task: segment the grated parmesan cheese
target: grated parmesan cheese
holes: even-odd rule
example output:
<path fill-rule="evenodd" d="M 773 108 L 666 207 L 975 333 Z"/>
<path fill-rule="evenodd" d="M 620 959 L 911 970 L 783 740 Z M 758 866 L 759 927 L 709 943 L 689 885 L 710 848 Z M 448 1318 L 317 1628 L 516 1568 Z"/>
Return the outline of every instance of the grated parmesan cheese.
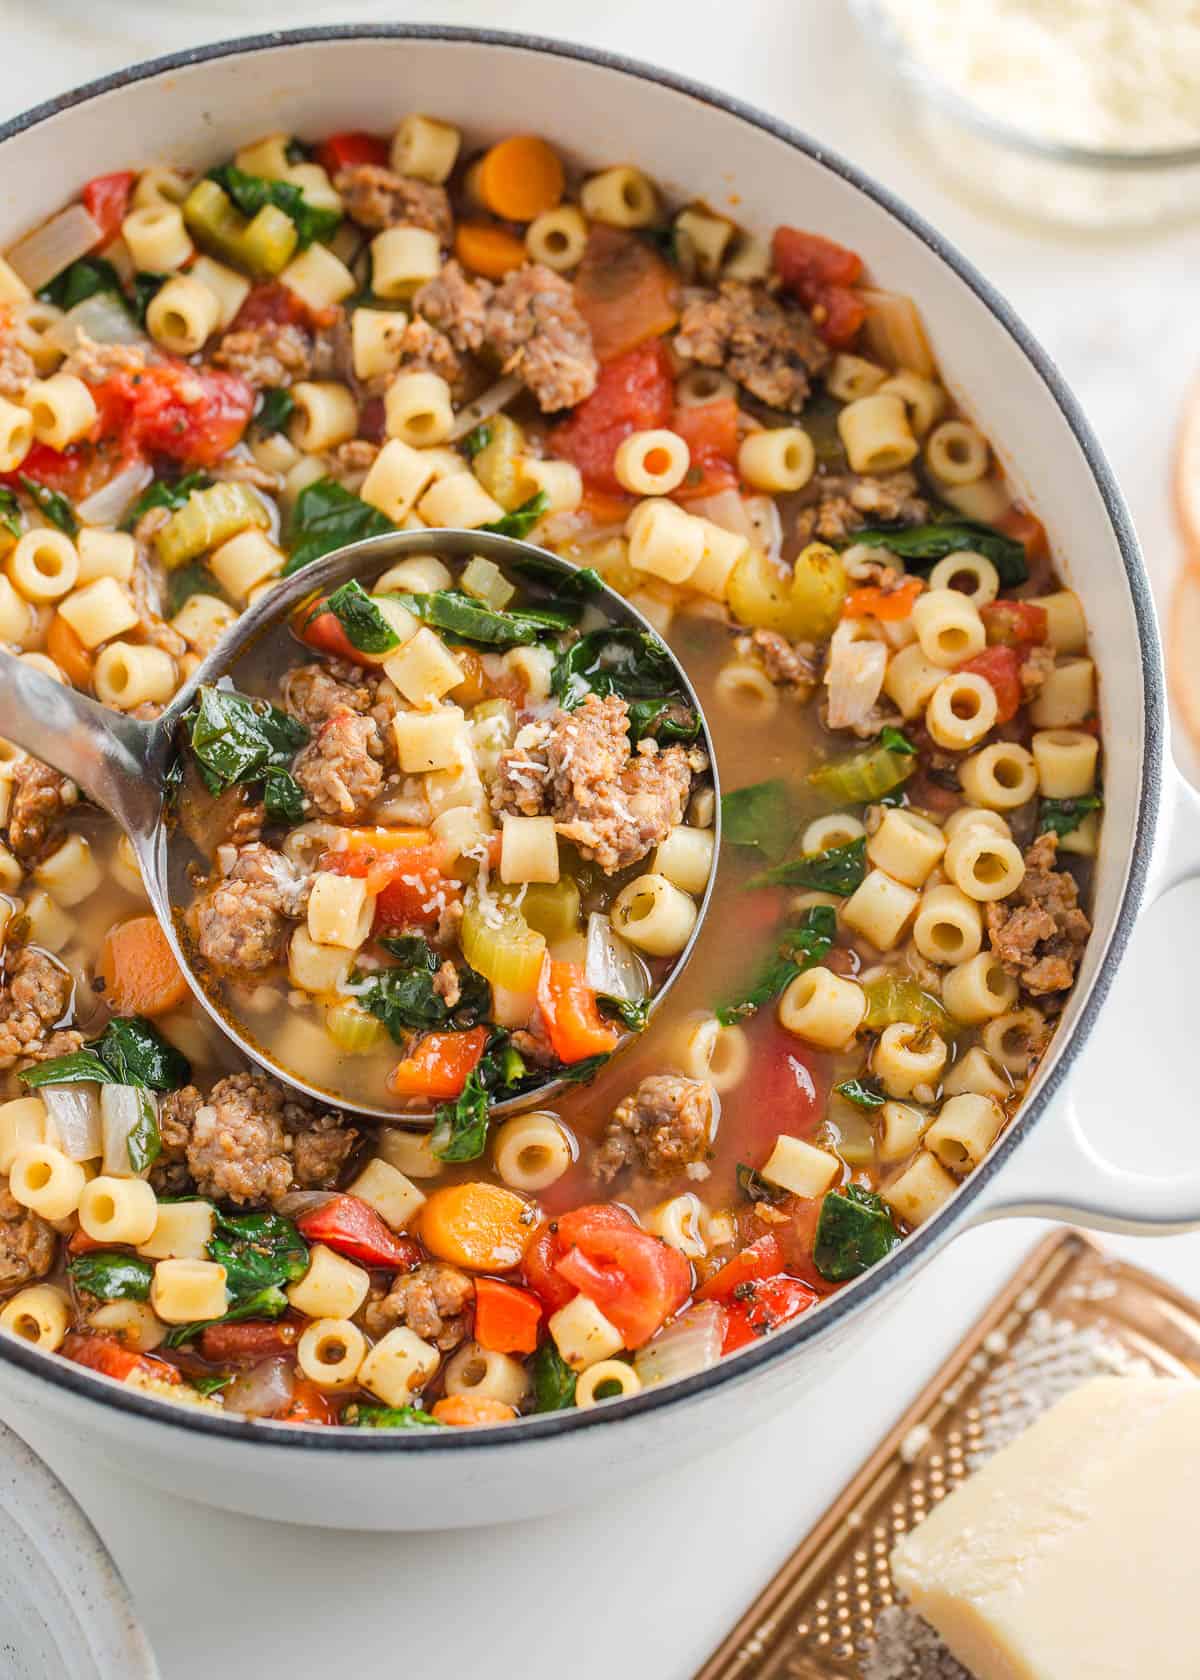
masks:
<path fill-rule="evenodd" d="M 1196 0 L 882 0 L 915 60 L 993 119 L 1038 138 L 1097 151 L 1142 151 L 1189 147 L 1200 142 L 1200 3 Z"/>

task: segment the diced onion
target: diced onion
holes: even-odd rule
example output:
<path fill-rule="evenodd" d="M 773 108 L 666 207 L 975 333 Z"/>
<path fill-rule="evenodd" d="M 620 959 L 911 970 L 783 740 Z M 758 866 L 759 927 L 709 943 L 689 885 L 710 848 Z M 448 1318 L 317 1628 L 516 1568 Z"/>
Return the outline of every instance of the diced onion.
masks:
<path fill-rule="evenodd" d="M 222 1394 L 225 1409 L 250 1417 L 275 1417 L 289 1407 L 294 1395 L 294 1372 L 289 1360 L 279 1357 L 265 1360 L 238 1374 Z"/>
<path fill-rule="evenodd" d="M 102 230 L 81 203 L 75 203 L 29 234 L 8 251 L 7 260 L 10 266 L 31 291 L 37 292 L 73 263 L 95 248 L 102 240 Z"/>
<path fill-rule="evenodd" d="M 760 546 L 760 534 L 748 511 L 746 502 L 737 490 L 728 489 L 710 496 L 689 501 L 688 511 Z"/>
<path fill-rule="evenodd" d="M 45 335 L 45 342 L 67 354 L 76 349 L 84 336 L 96 345 L 123 345 L 149 347 L 149 340 L 136 321 L 114 293 L 104 290 L 86 298 L 65 314 Z"/>
<path fill-rule="evenodd" d="M 320 1208 L 333 1199 L 335 1193 L 330 1191 L 308 1190 L 287 1192 L 275 1204 L 277 1210 L 288 1218 L 295 1219 Z"/>
<path fill-rule="evenodd" d="M 631 1002 L 640 1002 L 649 992 L 649 980 L 645 967 L 633 949 L 613 930 L 608 916 L 594 911 L 588 918 L 585 969 L 585 982 L 596 994 Z"/>
<path fill-rule="evenodd" d="M 753 528 L 752 542 L 765 553 L 768 559 L 779 563 L 782 556 L 783 538 L 782 521 L 778 506 L 774 498 L 766 495 L 756 495 L 744 499 L 744 508 Z"/>
<path fill-rule="evenodd" d="M 825 680 L 828 690 L 828 726 L 832 729 L 856 727 L 866 722 L 879 697 L 887 667 L 888 650 L 884 644 L 873 641 L 851 641 L 841 636 L 839 631 L 832 637 Z"/>
<path fill-rule="evenodd" d="M 634 1369 L 645 1387 L 681 1379 L 707 1369 L 720 1360 L 725 1331 L 725 1310 L 718 1302 L 703 1302 L 691 1308 L 638 1351 L 634 1360 Z"/>
<path fill-rule="evenodd" d="M 110 1084 L 100 1087 L 100 1107 L 103 1150 L 103 1173 L 118 1176 L 129 1176 L 132 1170 L 128 1147 L 129 1136 L 142 1119 L 146 1104 L 152 1105 L 157 1113 L 156 1098 L 140 1086 Z"/>
<path fill-rule="evenodd" d="M 76 512 L 83 523 L 94 526 L 114 526 L 119 524 L 133 501 L 153 479 L 153 471 L 147 462 L 138 461 L 131 464 L 120 471 L 101 488 L 76 506 Z"/>
<path fill-rule="evenodd" d="M 90 1083 L 49 1085 L 40 1088 L 38 1095 L 42 1098 L 62 1151 L 69 1159 L 79 1162 L 95 1160 L 102 1152 L 101 1124 L 98 1085 Z"/>
<path fill-rule="evenodd" d="M 506 376 L 483 392 L 480 396 L 461 410 L 448 436 L 450 441 L 456 441 L 471 431 L 478 424 L 504 408 L 522 388 L 522 381 L 516 374 Z"/>

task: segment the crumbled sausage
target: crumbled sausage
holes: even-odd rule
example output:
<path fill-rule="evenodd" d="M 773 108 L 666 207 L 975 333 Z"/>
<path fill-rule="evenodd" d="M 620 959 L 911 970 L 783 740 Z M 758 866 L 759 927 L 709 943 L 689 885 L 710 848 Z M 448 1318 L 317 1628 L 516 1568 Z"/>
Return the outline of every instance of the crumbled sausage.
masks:
<path fill-rule="evenodd" d="M 329 452 L 330 472 L 333 477 L 348 487 L 359 487 L 380 452 L 380 445 L 365 439 L 352 439 L 336 446 Z"/>
<path fill-rule="evenodd" d="M 1021 685 L 1023 702 L 1027 703 L 1036 696 L 1055 666 L 1056 658 L 1054 648 L 1045 644 L 1036 644 L 1026 651 L 1019 667 L 1019 678 Z"/>
<path fill-rule="evenodd" d="M 796 535 L 802 543 L 812 540 L 837 541 L 845 538 L 864 525 L 876 521 L 906 525 L 922 523 L 928 517 L 928 503 L 918 492 L 918 480 L 912 472 L 904 469 L 885 475 L 826 474 L 812 481 L 806 492 L 811 502 L 797 514 Z"/>
<path fill-rule="evenodd" d="M 356 820 L 364 815 L 382 786 L 383 745 L 375 719 L 346 710 L 333 713 L 296 759 L 293 773 L 298 784 L 318 811 L 329 816 Z"/>
<path fill-rule="evenodd" d="M 309 377 L 313 363 L 313 341 L 309 334 L 295 323 L 264 321 L 257 325 L 227 332 L 221 339 L 210 357 L 214 364 L 240 376 L 255 388 L 284 386 Z"/>
<path fill-rule="evenodd" d="M 231 867 L 201 894 L 192 910 L 200 955 L 217 969 L 259 972 L 283 960 L 293 923 L 304 913 L 310 880 L 280 853 L 258 842 L 240 849 Z"/>
<path fill-rule="evenodd" d="M 159 1113 L 160 1152 L 151 1170 L 150 1180 L 158 1195 L 179 1194 L 192 1187 L 187 1161 L 187 1149 L 196 1115 L 204 1100 L 197 1086 L 189 1085 L 165 1095 L 161 1101 Z"/>
<path fill-rule="evenodd" d="M 456 260 L 451 259 L 444 265 L 439 274 L 419 288 L 413 299 L 414 310 L 446 335 L 456 350 L 475 353 L 483 346 L 486 327 L 486 309 L 494 289 L 487 279 L 469 278 Z"/>
<path fill-rule="evenodd" d="M 491 796 L 496 812 L 515 811 L 525 815 L 551 814 L 559 832 L 608 873 L 623 869 L 646 855 L 681 820 L 695 772 L 707 766 L 702 754 L 675 746 L 660 750 L 655 742 L 644 739 L 631 756 L 628 740 L 628 707 L 622 698 L 589 696 L 575 712 L 558 711 L 540 743 L 516 747 L 502 754 Z"/>
<path fill-rule="evenodd" d="M 384 229 L 402 225 L 426 229 L 435 233 L 443 246 L 450 245 L 453 225 L 448 195 L 443 187 L 399 175 L 382 165 L 358 164 L 339 171 L 334 183 L 351 218 L 363 226 L 374 229 Z"/>
<path fill-rule="evenodd" d="M 722 370 L 768 407 L 798 414 L 803 409 L 811 387 L 811 376 L 822 371 L 829 361 L 829 351 L 807 315 L 796 308 L 786 308 L 763 287 L 727 280 L 714 292 L 704 292 L 686 304 L 673 345 L 683 358 Z"/>
<path fill-rule="evenodd" d="M 405 325 L 397 341 L 401 368 L 405 371 L 421 371 L 434 373 L 445 379 L 452 388 L 460 387 L 462 381 L 463 367 L 449 336 L 427 321 L 415 316 Z"/>
<path fill-rule="evenodd" d="M 473 1280 L 453 1265 L 443 1262 L 422 1263 L 411 1272 L 396 1278 L 387 1291 L 374 1290 L 363 1308 L 363 1322 L 368 1334 L 377 1339 L 396 1326 L 406 1326 L 422 1339 L 447 1352 L 461 1344 L 470 1335 L 474 1292 Z"/>
<path fill-rule="evenodd" d="M 72 1001 L 74 982 L 68 970 L 43 950 L 27 946 L 20 951 L 12 967 L 11 975 L 0 989 L 0 1069 L 10 1069 L 21 1058 L 36 1059 L 45 1047 L 50 1030 L 67 1015 Z"/>
<path fill-rule="evenodd" d="M 145 350 L 137 345 L 97 343 L 81 332 L 74 347 L 58 371 L 72 373 L 90 385 L 103 383 L 116 374 L 136 375 L 145 369 L 148 357 Z"/>
<path fill-rule="evenodd" d="M 78 792 L 75 784 L 53 769 L 32 758 L 20 759 L 13 767 L 11 803 L 8 820 L 8 843 L 13 854 L 24 862 L 32 861 L 41 853 L 63 813 L 77 802 Z"/>
<path fill-rule="evenodd" d="M 608 1124 L 603 1140 L 594 1157 L 593 1168 L 600 1180 L 607 1182 L 631 1165 L 655 1177 L 667 1177 L 690 1168 L 693 1176 L 702 1176 L 708 1171 L 704 1164 L 711 1140 L 714 1118 L 712 1089 L 707 1083 L 669 1074 L 648 1076 L 618 1104 Z"/>
<path fill-rule="evenodd" d="M 461 984 L 458 971 L 454 964 L 447 960 L 442 963 L 432 979 L 433 990 L 442 998 L 448 1009 L 453 1010 L 461 1000 Z"/>
<path fill-rule="evenodd" d="M 15 1289 L 49 1273 L 54 1263 L 56 1240 L 55 1230 L 48 1222 L 16 1201 L 9 1189 L 7 1179 L 0 1182 L 0 1292 Z"/>
<path fill-rule="evenodd" d="M 0 330 L 0 395 L 12 399 L 19 399 L 38 375 L 31 353 L 15 341 L 9 329 L 10 323 L 6 317 Z"/>
<path fill-rule="evenodd" d="M 818 675 L 815 647 L 810 643 L 791 643 L 781 633 L 759 627 L 748 636 L 739 637 L 736 644 L 738 652 L 757 661 L 774 685 L 790 689 L 801 699 L 807 699 L 815 687 Z"/>
<path fill-rule="evenodd" d="M 1039 836 L 1025 854 L 1026 873 L 1014 897 L 986 905 L 986 919 L 991 947 L 1007 971 L 1020 979 L 1023 989 L 1033 997 L 1064 991 L 1071 986 L 1091 930 L 1089 919 L 1078 905 L 1078 887 L 1070 873 L 1054 869 L 1059 838 L 1051 832 Z"/>
<path fill-rule="evenodd" d="M 204 1101 L 192 1086 L 166 1100 L 160 1120 L 166 1162 L 176 1170 L 185 1162 L 188 1178 L 198 1193 L 243 1204 L 275 1203 L 292 1188 L 321 1189 L 334 1188 L 341 1170 L 358 1141 L 358 1133 L 336 1112 L 319 1110 L 264 1073 L 238 1073 L 219 1080 Z"/>
<path fill-rule="evenodd" d="M 527 264 L 509 274 L 488 302 L 485 323 L 486 342 L 501 360 L 504 373 L 516 373 L 533 394 L 545 413 L 576 405 L 593 392 L 599 374 L 590 331 L 575 302 L 571 286 L 559 275 L 541 264 Z"/>

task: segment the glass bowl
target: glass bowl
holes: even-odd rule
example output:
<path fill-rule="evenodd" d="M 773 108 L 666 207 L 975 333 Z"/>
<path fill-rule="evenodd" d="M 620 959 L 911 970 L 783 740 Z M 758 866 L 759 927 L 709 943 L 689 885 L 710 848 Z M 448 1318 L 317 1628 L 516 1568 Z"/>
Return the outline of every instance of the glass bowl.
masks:
<path fill-rule="evenodd" d="M 998 119 L 929 68 L 914 52 L 882 0 L 850 0 L 862 36 L 889 90 L 897 127 L 918 145 L 952 185 L 976 203 L 983 200 L 1026 218 L 1095 231 L 1153 225 L 1186 218 L 1200 212 L 1200 145 L 1142 150 L 1095 149 L 1050 139 Z"/>

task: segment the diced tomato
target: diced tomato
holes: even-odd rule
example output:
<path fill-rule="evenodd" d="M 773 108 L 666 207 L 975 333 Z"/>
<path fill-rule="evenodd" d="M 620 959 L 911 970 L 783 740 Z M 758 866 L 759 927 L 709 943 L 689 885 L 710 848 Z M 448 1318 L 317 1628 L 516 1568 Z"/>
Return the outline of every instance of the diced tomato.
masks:
<path fill-rule="evenodd" d="M 752 1041 L 751 1069 L 744 1080 L 723 1098 L 723 1127 L 737 1131 L 744 1152 L 741 1158 L 754 1164 L 768 1153 L 773 1139 L 780 1132 L 803 1137 L 812 1132 L 823 1112 L 828 1083 L 827 1058 L 780 1027 L 772 1012 L 761 1011 L 743 1027 Z"/>
<path fill-rule="evenodd" d="M 632 233 L 600 223 L 593 225 L 574 282 L 575 301 L 589 328 L 595 353 L 601 364 L 613 361 L 638 345 L 668 333 L 678 320 L 679 285 L 676 273 L 645 240 Z"/>
<path fill-rule="evenodd" d="M 689 408 L 677 408 L 670 421 L 670 428 L 687 441 L 690 454 L 689 468 L 683 482 L 673 494 L 679 500 L 710 496 L 738 486 L 736 462 L 738 449 L 737 404 L 731 397 Z"/>
<path fill-rule="evenodd" d="M 339 1253 L 366 1266 L 409 1271 L 420 1262 L 420 1249 L 412 1239 L 396 1236 L 370 1205 L 354 1195 L 342 1193 L 296 1219 L 297 1227 L 308 1243 L 321 1243 Z"/>
<path fill-rule="evenodd" d="M 1021 656 L 1014 647 L 995 645 L 959 665 L 957 670 L 976 674 L 988 682 L 995 692 L 997 704 L 997 724 L 1007 723 L 1015 716 L 1022 703 L 1023 693 L 1020 677 Z"/>
<path fill-rule="evenodd" d="M 888 590 L 878 587 L 864 587 L 851 591 L 845 599 L 841 616 L 848 619 L 871 617 L 883 622 L 901 621 L 909 616 L 914 603 L 924 586 L 920 577 L 907 578 L 898 588 Z"/>
<path fill-rule="evenodd" d="M 300 1325 L 293 1320 L 282 1319 L 278 1321 L 256 1320 L 210 1325 L 201 1332 L 198 1345 L 201 1356 L 210 1362 L 221 1364 L 244 1359 L 254 1361 L 283 1354 L 294 1348 L 300 1333 Z"/>
<path fill-rule="evenodd" d="M 863 276 L 863 262 L 858 254 L 821 236 L 781 225 L 774 234 L 772 245 L 774 266 L 785 286 L 812 312 L 814 321 L 829 345 L 841 347 L 853 342 L 866 317 L 866 306 L 854 288 Z"/>
<path fill-rule="evenodd" d="M 778 1239 L 772 1232 L 760 1237 L 739 1252 L 696 1291 L 696 1300 L 726 1301 L 732 1298 L 736 1290 L 753 1281 L 777 1275 L 783 1268 L 783 1258 Z"/>
<path fill-rule="evenodd" d="M 669 356 L 663 341 L 657 338 L 628 352 L 602 367 L 595 390 L 547 438 L 551 454 L 576 463 L 589 487 L 616 494 L 622 489 L 614 474 L 613 463 L 618 445 L 632 432 L 667 425 L 672 412 L 674 384 Z"/>
<path fill-rule="evenodd" d="M 594 1055 L 608 1053 L 615 1049 L 621 1035 L 600 1016 L 594 990 L 585 983 L 584 964 L 553 960 L 548 957 L 543 962 L 537 991 L 538 1005 L 553 1049 L 560 1062 L 570 1064 Z"/>
<path fill-rule="evenodd" d="M 177 1368 L 168 1362 L 148 1355 L 136 1353 L 126 1347 L 116 1337 L 71 1332 L 61 1345 L 60 1352 L 67 1358 L 118 1381 L 126 1381 L 134 1374 L 171 1383 L 179 1383 L 183 1380 Z"/>
<path fill-rule="evenodd" d="M 386 1081 L 392 1095 L 420 1098 L 435 1102 L 450 1101 L 461 1094 L 469 1077 L 483 1056 L 489 1035 L 488 1027 L 481 1026 L 462 1032 L 428 1033 L 408 1056 L 393 1067 Z"/>
<path fill-rule="evenodd" d="M 482 1277 L 476 1280 L 474 1333 L 476 1341 L 486 1349 L 501 1353 L 532 1353 L 537 1349 L 538 1329 L 543 1310 L 540 1301 L 528 1291 L 492 1278 Z"/>
<path fill-rule="evenodd" d="M 128 210 L 129 201 L 136 177 L 133 172 L 119 172 L 91 179 L 84 187 L 81 194 L 82 205 L 101 230 L 100 245 L 106 245 L 118 235 Z"/>
<path fill-rule="evenodd" d="M 362 666 L 372 663 L 350 642 L 340 621 L 333 612 L 323 611 L 308 617 L 311 609 L 305 608 L 298 634 L 305 644 L 332 657 Z"/>
<path fill-rule="evenodd" d="M 69 1255 L 74 1256 L 111 1248 L 113 1243 L 91 1238 L 82 1228 L 78 1228 L 71 1236 L 66 1246 Z"/>
<path fill-rule="evenodd" d="M 979 609 L 986 629 L 989 643 L 1012 646 L 1033 645 L 1046 642 L 1049 633 L 1048 614 L 1044 607 L 1034 602 L 1025 600 L 1004 600 L 986 604 Z"/>
<path fill-rule="evenodd" d="M 254 285 L 243 301 L 229 328 L 232 333 L 268 325 L 293 325 L 306 326 L 311 323 L 310 311 L 298 294 L 278 281 L 268 281 Z"/>
<path fill-rule="evenodd" d="M 997 528 L 1012 539 L 1021 543 L 1028 559 L 1043 559 L 1049 556 L 1049 544 L 1044 525 L 1029 509 L 1015 503 L 997 523 Z"/>
<path fill-rule="evenodd" d="M 389 878 L 379 891 L 376 899 L 375 930 L 416 926 L 431 928 L 436 926 L 444 910 L 461 899 L 461 887 L 442 873 L 437 850 L 432 846 L 389 858 Z"/>
<path fill-rule="evenodd" d="M 727 1321 L 722 1353 L 728 1354 L 800 1315 L 818 1300 L 817 1293 L 804 1282 L 784 1274 L 746 1282 L 737 1296 L 726 1301 Z"/>
<path fill-rule="evenodd" d="M 523 1269 L 525 1280 L 551 1314 L 567 1303 L 578 1292 L 557 1272 L 557 1263 L 574 1241 L 578 1232 L 610 1228 L 625 1229 L 636 1228 L 632 1217 L 618 1203 L 586 1204 L 538 1227 L 524 1256 Z"/>
<path fill-rule="evenodd" d="M 826 342 L 833 348 L 845 348 L 854 342 L 866 319 L 867 307 L 858 291 L 847 287 L 831 286 L 824 289 L 812 311 L 813 319 Z"/>
<path fill-rule="evenodd" d="M 622 1335 L 625 1348 L 634 1349 L 646 1342 L 665 1321 L 683 1305 L 692 1288 L 691 1266 L 681 1253 L 653 1235 L 633 1227 L 591 1225 L 575 1229 L 571 1244 L 557 1264 L 557 1272 L 598 1307 Z"/>
<path fill-rule="evenodd" d="M 255 391 L 239 376 L 222 371 L 196 368 L 177 362 L 150 365 L 136 373 L 118 372 L 90 388 L 101 412 L 97 426 L 98 438 L 118 438 L 125 456 L 164 455 L 190 466 L 212 466 L 240 440 L 255 406 Z"/>
<path fill-rule="evenodd" d="M 622 525 L 636 504 L 636 498 L 626 493 L 617 494 L 586 487 L 578 511 L 592 526 L 604 528 L 616 525 Z"/>
<path fill-rule="evenodd" d="M 327 1425 L 336 1422 L 336 1414 L 325 1392 L 311 1379 L 297 1375 L 294 1379 L 292 1400 L 289 1408 L 278 1416 L 277 1421 Z"/>
<path fill-rule="evenodd" d="M 343 169 L 364 164 L 386 166 L 389 161 L 389 148 L 386 140 L 362 131 L 353 131 L 332 135 L 317 147 L 314 154 L 315 160 L 332 177 Z"/>

